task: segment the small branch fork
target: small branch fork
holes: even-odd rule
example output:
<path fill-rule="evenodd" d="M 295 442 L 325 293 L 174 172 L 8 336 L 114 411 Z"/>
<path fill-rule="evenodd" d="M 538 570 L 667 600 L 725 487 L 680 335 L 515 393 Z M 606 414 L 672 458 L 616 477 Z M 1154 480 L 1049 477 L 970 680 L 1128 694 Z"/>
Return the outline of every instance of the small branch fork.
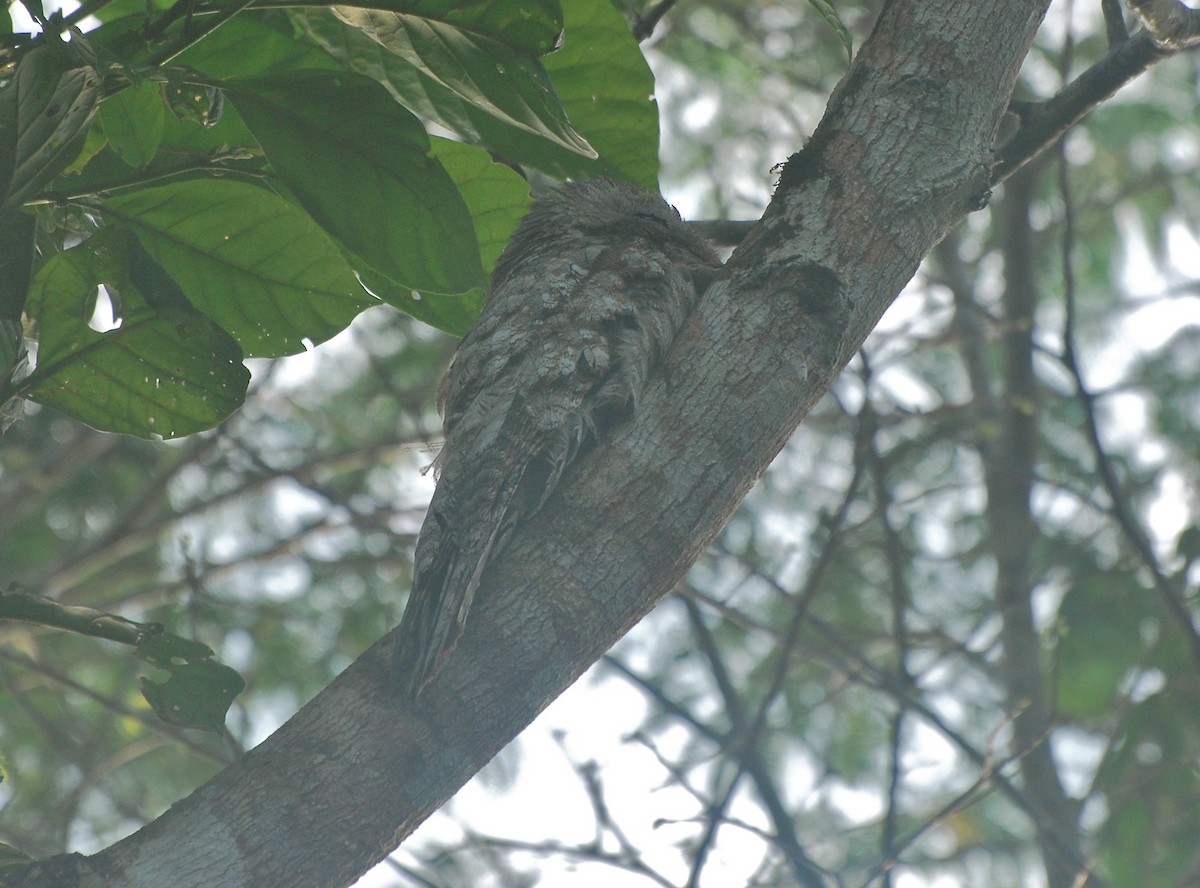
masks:
<path fill-rule="evenodd" d="M 1125 0 L 1143 27 L 1131 36 L 1127 30 L 1118 0 L 1101 0 L 1110 51 L 1104 57 L 1045 103 L 1014 104 L 1011 109 L 1021 118 L 1021 127 L 999 148 L 992 178 L 993 185 L 1003 182 L 1027 162 L 1056 141 L 1096 106 L 1155 64 L 1184 50 L 1200 46 L 1200 10 L 1189 9 L 1179 0 Z"/>
<path fill-rule="evenodd" d="M 1200 45 L 1200 10 L 1188 8 L 1179 0 L 1126 0 L 1129 6 L 1156 44 L 1166 51 L 1177 52 Z"/>

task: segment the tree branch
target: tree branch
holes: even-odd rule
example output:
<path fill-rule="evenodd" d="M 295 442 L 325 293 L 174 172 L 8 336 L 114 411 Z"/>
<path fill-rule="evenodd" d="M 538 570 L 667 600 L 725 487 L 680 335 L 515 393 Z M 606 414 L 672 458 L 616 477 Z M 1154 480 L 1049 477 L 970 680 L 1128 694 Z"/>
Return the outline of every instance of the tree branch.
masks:
<path fill-rule="evenodd" d="M 1122 87 L 1173 53 L 1155 40 L 1149 31 L 1143 30 L 1124 41 L 1115 44 L 1108 54 L 1047 102 L 1024 107 L 1021 116 L 1021 125 L 998 149 L 992 175 L 992 184 L 999 184 L 1011 177 L 1015 172 L 1059 139 L 1091 111 Z"/>
<path fill-rule="evenodd" d="M 88 607 L 67 605 L 55 600 L 10 589 L 0 592 L 0 621 L 7 620 L 21 621 L 116 642 L 136 647 L 147 636 L 163 634 L 163 626 L 158 623 L 140 623 L 112 614 Z"/>
<path fill-rule="evenodd" d="M 1188 8 L 1178 0 L 1127 0 L 1131 8 L 1155 43 L 1163 49 L 1172 52 L 1177 52 L 1200 44 L 1200 10 Z"/>
<path fill-rule="evenodd" d="M 987 187 L 995 132 L 1048 0 L 976 5 L 954 0 L 891 0 L 850 68 L 809 145 L 786 166 L 774 202 L 704 297 L 641 403 L 636 417 L 580 462 L 537 517 L 515 530 L 506 550 L 485 574 L 461 644 L 418 703 L 401 699 L 391 667 L 393 634 L 376 644 L 264 743 L 136 834 L 90 858 L 56 858 L 9 879 L 9 884 L 62 886 L 64 875 L 138 888 L 162 883 L 148 861 L 169 856 L 172 886 L 347 884 L 387 854 L 677 584 L 878 321 L 932 247 L 974 207 Z"/>

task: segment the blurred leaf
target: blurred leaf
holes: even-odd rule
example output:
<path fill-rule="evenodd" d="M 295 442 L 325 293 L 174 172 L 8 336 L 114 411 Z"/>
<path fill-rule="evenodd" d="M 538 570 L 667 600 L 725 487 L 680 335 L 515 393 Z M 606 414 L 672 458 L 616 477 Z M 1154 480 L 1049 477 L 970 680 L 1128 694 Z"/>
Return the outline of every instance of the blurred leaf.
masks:
<path fill-rule="evenodd" d="M 1190 562 L 1200 558 L 1200 526 L 1192 525 L 1185 529 L 1180 535 L 1176 542 L 1176 555 L 1185 559 Z"/>
<path fill-rule="evenodd" d="M 1143 647 L 1139 629 L 1142 620 L 1153 613 L 1146 591 L 1133 576 L 1119 570 L 1080 579 L 1065 596 L 1059 610 L 1062 635 L 1058 643 L 1058 705 L 1065 714 L 1086 721 L 1101 718 L 1110 711 L 1130 664 L 1137 662 Z"/>
<path fill-rule="evenodd" d="M 1185 884 L 1181 879 L 1195 864 L 1195 837 L 1200 828 L 1200 777 L 1194 765 L 1200 753 L 1200 709 L 1194 696 L 1176 694 L 1170 687 L 1139 702 L 1125 720 L 1117 742 L 1096 778 L 1096 789 L 1107 800 L 1110 814 L 1099 836 L 1104 859 L 1114 884 Z"/>
<path fill-rule="evenodd" d="M 129 224 L 149 254 L 167 271 L 194 305 L 234 337 L 249 355 L 276 356 L 303 351 L 306 341 L 319 344 L 341 330 L 370 302 L 335 244 L 300 208 L 279 197 L 242 182 L 191 180 L 110 195 L 99 203 L 104 214 Z"/>
<path fill-rule="evenodd" d="M 40 24 L 45 24 L 46 20 L 43 5 L 41 0 L 19 0 L 20 4 L 34 21 Z"/>
<path fill-rule="evenodd" d="M 33 858 L 27 855 L 10 845 L 0 842 L 0 873 L 6 869 L 14 869 L 25 866 L 35 861 Z"/>

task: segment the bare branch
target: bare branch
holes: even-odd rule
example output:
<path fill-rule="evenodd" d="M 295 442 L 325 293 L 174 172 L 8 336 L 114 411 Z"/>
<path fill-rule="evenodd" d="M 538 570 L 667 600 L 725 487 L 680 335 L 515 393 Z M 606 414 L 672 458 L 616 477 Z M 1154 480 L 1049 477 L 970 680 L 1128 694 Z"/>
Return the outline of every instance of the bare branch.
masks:
<path fill-rule="evenodd" d="M 1107 40 L 1110 49 L 1128 40 L 1129 34 L 1125 23 L 1120 0 L 1102 0 L 1102 11 L 1105 23 Z"/>
<path fill-rule="evenodd" d="M 1045 103 L 1025 106 L 1021 126 L 999 147 L 992 173 L 992 185 L 999 184 L 1051 145 L 1096 107 L 1127 83 L 1172 54 L 1143 30 L 1116 46 L 1103 58 Z"/>
<path fill-rule="evenodd" d="M 1157 45 L 1171 52 L 1177 52 L 1200 44 L 1200 10 L 1188 8 L 1178 0 L 1127 0 L 1130 7 Z"/>

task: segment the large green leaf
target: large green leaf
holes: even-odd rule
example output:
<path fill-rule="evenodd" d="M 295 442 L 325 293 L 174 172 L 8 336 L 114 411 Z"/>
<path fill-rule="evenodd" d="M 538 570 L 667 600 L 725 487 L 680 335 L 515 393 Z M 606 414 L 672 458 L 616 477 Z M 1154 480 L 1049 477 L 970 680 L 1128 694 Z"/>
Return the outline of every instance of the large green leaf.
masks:
<path fill-rule="evenodd" d="M 161 85 L 155 82 L 145 81 L 113 95 L 101 104 L 99 118 L 109 144 L 120 158 L 128 164 L 139 169 L 147 166 L 154 157 L 163 134 L 166 112 Z"/>
<path fill-rule="evenodd" d="M 179 56 L 173 64 L 198 70 L 213 78 L 226 79 L 245 78 L 291 70 L 342 69 L 335 60 L 306 41 L 296 39 L 261 22 L 251 10 L 238 15 Z"/>
<path fill-rule="evenodd" d="M 638 182 L 649 189 L 657 190 L 659 165 L 659 118 L 654 96 L 655 83 L 652 72 L 625 21 L 611 3 L 597 3 L 592 0 L 564 0 L 565 36 L 562 47 L 543 61 L 570 120 L 599 154 L 599 163 L 590 168 L 578 169 L 578 159 L 565 157 L 558 151 L 557 163 L 566 167 L 564 173 L 583 172 L 589 175 L 614 174 Z"/>
<path fill-rule="evenodd" d="M 434 136 L 431 141 L 433 155 L 438 159 L 458 188 L 470 211 L 485 268 L 490 269 L 506 245 L 519 220 L 529 209 L 529 190 L 527 182 L 506 165 L 496 163 L 482 149 Z M 378 275 L 365 277 L 367 286 L 384 300 L 422 321 L 454 335 L 461 336 L 476 319 L 484 301 L 484 290 L 479 288 L 457 295 L 421 295 Z"/>
<path fill-rule="evenodd" d="M 450 4 L 439 0 L 382 0 L 371 4 L 375 8 L 441 22 L 459 29 L 491 37 L 517 50 L 539 55 L 553 50 L 557 45 L 563 26 L 563 14 L 558 0 L 467 0 Z"/>
<path fill-rule="evenodd" d="M 103 214 L 123 221 L 132 228 L 147 251 L 175 280 L 190 302 L 232 335 L 249 355 L 278 356 L 303 351 L 307 342 L 320 343 L 343 329 L 370 301 L 337 246 L 321 228 L 295 204 L 252 185 L 234 181 L 191 180 L 112 195 L 99 202 Z"/>
<path fill-rule="evenodd" d="M 249 379 L 238 345 L 213 322 L 173 295 L 163 275 L 142 274 L 139 283 L 151 285 L 141 290 L 133 283 L 150 260 L 128 235 L 108 228 L 82 245 L 54 256 L 38 273 L 31 288 L 28 310 L 40 332 L 37 369 L 20 387 L 32 399 L 54 407 L 100 429 L 148 437 L 155 435 L 171 438 L 212 427 L 241 405 Z M 102 334 L 87 325 L 102 283 L 119 292 L 120 326 Z"/>
<path fill-rule="evenodd" d="M 507 244 L 519 221 L 528 212 L 530 201 L 529 183 L 509 166 L 494 161 L 487 152 L 479 148 L 443 138 L 431 137 L 431 152 L 447 172 L 466 202 L 474 227 L 484 269 L 490 272 L 500 254 Z"/>
<path fill-rule="evenodd" d="M 351 72 L 307 72 L 231 82 L 226 87 L 227 95 L 262 146 L 275 173 L 317 222 L 375 271 L 413 291 L 453 294 L 484 286 L 485 280 L 470 214 L 453 182 L 438 162 L 429 156 L 429 139 L 420 123 L 375 81 Z"/>
<path fill-rule="evenodd" d="M 536 58 L 507 44 L 489 34 L 466 30 L 447 22 L 400 13 L 338 6 L 334 14 L 407 64 L 422 79 L 505 124 L 586 157 L 596 157 L 595 151 L 568 121 L 554 93 L 547 74 Z"/>
<path fill-rule="evenodd" d="M 0 90 L 0 215 L 13 211 L 65 168 L 79 151 L 94 115 L 99 96 L 100 78 L 94 70 L 86 67 L 66 68 L 64 51 L 48 46 L 34 48 L 23 57 L 14 76 Z"/>
<path fill-rule="evenodd" d="M 482 145 L 516 163 L 539 169 L 555 177 L 615 175 L 656 188 L 658 165 L 658 110 L 653 100 L 654 81 L 639 48 L 619 15 L 611 6 L 583 0 L 570 0 L 565 4 L 566 28 L 563 46 L 542 60 L 570 122 L 600 154 L 585 156 L 499 118 L 441 83 L 355 28 L 349 27 L 324 11 L 297 10 L 292 17 L 322 48 L 354 69 L 383 83 L 398 99 L 422 118 L 436 121 L 471 142 Z"/>
<path fill-rule="evenodd" d="M 434 136 L 431 140 L 432 152 L 446 170 L 462 195 L 470 211 L 485 268 L 491 269 L 529 205 L 529 184 L 508 166 L 494 162 L 486 152 L 478 148 Z M 380 275 L 366 274 L 363 280 L 370 290 L 386 301 L 422 321 L 454 335 L 461 336 L 477 318 L 485 298 L 484 288 L 478 288 L 456 295 L 425 295 L 416 293 Z"/>
<path fill-rule="evenodd" d="M 99 96 L 100 77 L 89 67 L 68 67 L 68 57 L 62 48 L 47 45 L 30 50 L 21 60 L 14 75 L 0 87 L 0 278 L 0 319 L 14 320 L 20 317 L 32 271 L 33 222 L 22 215 L 21 206 L 70 164 L 81 148 L 91 124 Z"/>

